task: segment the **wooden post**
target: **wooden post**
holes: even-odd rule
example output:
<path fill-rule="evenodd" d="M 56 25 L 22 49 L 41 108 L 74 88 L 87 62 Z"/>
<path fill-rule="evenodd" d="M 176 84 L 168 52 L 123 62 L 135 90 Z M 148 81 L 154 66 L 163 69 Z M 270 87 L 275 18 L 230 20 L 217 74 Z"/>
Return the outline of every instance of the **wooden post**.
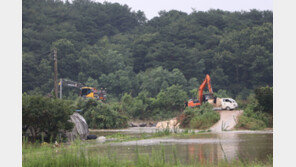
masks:
<path fill-rule="evenodd" d="M 60 99 L 62 99 L 62 93 L 63 81 L 64 80 L 60 79 Z"/>

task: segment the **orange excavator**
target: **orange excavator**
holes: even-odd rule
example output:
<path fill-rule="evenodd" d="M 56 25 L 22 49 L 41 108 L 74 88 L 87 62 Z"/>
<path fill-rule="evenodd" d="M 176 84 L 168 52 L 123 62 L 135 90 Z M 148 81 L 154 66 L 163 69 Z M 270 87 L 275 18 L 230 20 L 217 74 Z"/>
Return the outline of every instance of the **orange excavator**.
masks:
<path fill-rule="evenodd" d="M 193 100 L 191 99 L 187 102 L 187 106 L 192 107 L 200 106 L 202 103 L 208 101 L 210 99 L 215 99 L 213 95 L 213 93 L 210 81 L 211 81 L 211 79 L 209 75 L 207 74 L 203 82 L 200 86 L 198 92 L 198 99 Z M 208 86 L 209 93 L 207 94 L 203 94 L 203 91 L 206 85 Z"/>

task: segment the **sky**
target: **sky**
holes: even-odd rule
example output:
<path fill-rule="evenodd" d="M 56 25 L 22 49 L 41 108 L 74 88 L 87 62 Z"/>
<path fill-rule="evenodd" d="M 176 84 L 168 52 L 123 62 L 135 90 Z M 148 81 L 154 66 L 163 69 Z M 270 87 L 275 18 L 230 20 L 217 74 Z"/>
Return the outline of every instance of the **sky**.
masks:
<path fill-rule="evenodd" d="M 251 9 L 266 10 L 273 10 L 273 0 L 107 0 L 108 2 L 116 2 L 122 4 L 126 4 L 130 7 L 135 11 L 139 10 L 143 11 L 148 19 L 158 16 L 158 12 L 162 10 L 168 11 L 173 9 L 185 12 L 189 14 L 194 9 L 197 11 L 206 11 L 210 9 L 218 9 L 230 11 L 243 11 L 241 10 L 247 11 Z M 105 0 L 92 0 L 94 1 L 103 3 Z"/>

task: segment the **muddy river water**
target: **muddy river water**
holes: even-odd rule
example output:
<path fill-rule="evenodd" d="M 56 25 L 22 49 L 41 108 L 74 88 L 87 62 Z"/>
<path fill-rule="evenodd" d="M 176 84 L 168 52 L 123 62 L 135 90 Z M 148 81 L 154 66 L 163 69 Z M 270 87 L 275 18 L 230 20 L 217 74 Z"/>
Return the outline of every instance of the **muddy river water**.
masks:
<path fill-rule="evenodd" d="M 133 141 L 110 143 L 96 143 L 87 149 L 90 151 L 100 154 L 113 153 L 122 158 L 134 159 L 136 152 L 145 155 L 151 155 L 152 152 L 157 151 L 163 151 L 168 158 L 173 156 L 174 153 L 181 161 L 188 162 L 193 159 L 197 159 L 200 161 L 205 161 L 216 162 L 222 159 L 232 160 L 235 159 L 260 160 L 267 160 L 268 156 L 272 155 L 273 151 L 273 131 L 227 131 L 225 132 L 213 132 L 201 133 L 190 136 L 166 137 L 147 139 Z M 117 130 L 104 130 L 92 131 L 91 133 L 100 136 L 104 136 L 117 133 L 132 135 L 137 135 L 145 133 L 154 133 L 156 128 L 127 128 L 129 129 Z"/>

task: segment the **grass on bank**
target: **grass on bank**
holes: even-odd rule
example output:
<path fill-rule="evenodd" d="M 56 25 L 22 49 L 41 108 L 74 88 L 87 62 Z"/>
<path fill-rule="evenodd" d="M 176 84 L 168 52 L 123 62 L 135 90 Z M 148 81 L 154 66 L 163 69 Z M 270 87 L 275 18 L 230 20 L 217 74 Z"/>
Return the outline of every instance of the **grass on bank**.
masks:
<path fill-rule="evenodd" d="M 203 161 L 196 158 L 192 158 L 186 162 L 177 156 L 176 148 L 172 146 L 172 150 L 170 155 L 166 154 L 163 148 L 159 150 L 152 150 L 152 153 L 149 155 L 145 154 L 140 154 L 137 148 L 136 149 L 134 155 L 128 159 L 119 158 L 115 153 L 109 153 L 105 155 L 98 155 L 98 154 L 89 152 L 83 144 L 78 141 L 77 142 L 67 146 L 61 146 L 57 148 L 52 146 L 52 144 L 44 145 L 32 145 L 27 143 L 26 147 L 23 147 L 22 165 L 25 167 L 37 167 L 41 166 L 46 167 L 85 167 L 108 166 L 139 167 L 148 166 L 153 167 L 168 166 L 197 166 L 204 167 L 202 166 L 219 167 L 235 167 L 240 166 L 251 167 L 272 166 L 272 157 L 269 157 L 267 161 L 252 161 L 244 160 L 240 159 L 231 161 L 223 160 L 216 162 Z M 25 149 L 30 150 L 30 152 L 24 152 Z"/>
<path fill-rule="evenodd" d="M 163 129 L 157 130 L 155 132 L 151 133 L 142 133 L 137 135 L 133 134 L 128 134 L 116 133 L 109 135 L 107 135 L 105 136 L 107 140 L 106 143 L 118 142 L 122 142 L 138 140 L 148 139 L 166 137 L 175 137 L 192 136 L 197 135 L 202 133 L 211 132 L 211 130 L 203 130 L 197 131 L 190 129 L 181 129 L 183 130 L 177 129 L 172 129 L 167 128 Z"/>

